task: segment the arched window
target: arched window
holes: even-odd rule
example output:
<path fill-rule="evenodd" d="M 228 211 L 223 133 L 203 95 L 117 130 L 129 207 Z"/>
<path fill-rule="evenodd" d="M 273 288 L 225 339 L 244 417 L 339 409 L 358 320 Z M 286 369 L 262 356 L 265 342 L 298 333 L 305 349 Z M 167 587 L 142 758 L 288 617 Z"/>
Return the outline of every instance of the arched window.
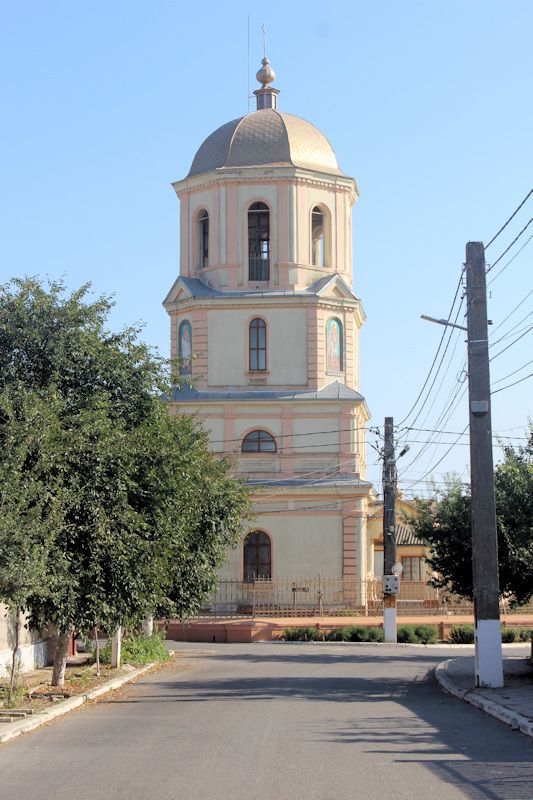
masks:
<path fill-rule="evenodd" d="M 252 582 L 257 579 L 265 579 L 269 580 L 271 577 L 271 542 L 269 536 L 265 533 L 261 531 L 253 531 L 246 536 L 244 543 L 244 582 Z"/>
<path fill-rule="evenodd" d="M 343 362 L 343 330 L 341 322 L 337 318 L 332 318 L 328 320 L 326 327 L 326 342 L 327 364 L 327 372 L 337 373 L 342 372 L 344 367 Z"/>
<path fill-rule="evenodd" d="M 255 430 L 246 435 L 242 442 L 241 451 L 243 452 L 276 452 L 277 449 L 275 439 L 267 431 L 261 430 Z"/>
<path fill-rule="evenodd" d="M 249 280 L 256 281 L 269 281 L 270 251 L 270 214 L 268 206 L 261 202 L 256 202 L 249 207 L 248 214 L 248 242 L 249 264 Z"/>
<path fill-rule="evenodd" d="M 325 225 L 326 221 L 325 214 L 320 207 L 316 206 L 312 209 L 311 218 L 311 236 L 312 264 L 316 266 L 325 267 Z"/>
<path fill-rule="evenodd" d="M 197 220 L 197 230 L 198 252 L 199 256 L 198 261 L 200 267 L 207 267 L 209 260 L 209 216 L 207 210 L 203 209 L 198 215 Z"/>
<path fill-rule="evenodd" d="M 265 371 L 267 367 L 266 364 L 266 325 L 265 321 L 259 318 L 254 318 L 249 325 L 249 371 Z"/>
<path fill-rule="evenodd" d="M 179 369 L 180 375 L 192 375 L 192 329 L 191 324 L 188 320 L 184 320 L 179 324 L 178 337 L 178 355 L 180 360 Z"/>

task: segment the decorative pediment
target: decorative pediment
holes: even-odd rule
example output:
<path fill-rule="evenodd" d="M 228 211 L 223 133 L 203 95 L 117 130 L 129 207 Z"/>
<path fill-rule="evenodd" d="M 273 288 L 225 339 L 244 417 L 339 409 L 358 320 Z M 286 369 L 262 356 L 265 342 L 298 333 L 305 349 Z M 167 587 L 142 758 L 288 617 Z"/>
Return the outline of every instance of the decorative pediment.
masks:
<path fill-rule="evenodd" d="M 342 299 L 358 301 L 358 299 L 346 282 L 337 273 L 320 279 L 308 287 L 308 291 L 313 293 L 323 298 Z"/>
<path fill-rule="evenodd" d="M 189 300 L 198 297 L 210 296 L 214 294 L 220 294 L 210 287 L 203 281 L 197 278 L 191 278 L 183 276 L 179 276 L 174 283 L 163 302 L 163 306 L 167 308 L 174 304 L 185 300 Z"/>

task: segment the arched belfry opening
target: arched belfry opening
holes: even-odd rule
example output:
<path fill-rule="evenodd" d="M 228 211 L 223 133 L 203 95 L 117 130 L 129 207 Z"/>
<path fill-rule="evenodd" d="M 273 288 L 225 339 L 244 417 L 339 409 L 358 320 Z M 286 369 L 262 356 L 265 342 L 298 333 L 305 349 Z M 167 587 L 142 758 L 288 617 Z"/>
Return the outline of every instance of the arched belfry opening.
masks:
<path fill-rule="evenodd" d="M 249 281 L 268 281 L 270 277 L 270 211 L 268 206 L 262 202 L 255 202 L 250 207 L 248 211 L 248 245 Z"/>

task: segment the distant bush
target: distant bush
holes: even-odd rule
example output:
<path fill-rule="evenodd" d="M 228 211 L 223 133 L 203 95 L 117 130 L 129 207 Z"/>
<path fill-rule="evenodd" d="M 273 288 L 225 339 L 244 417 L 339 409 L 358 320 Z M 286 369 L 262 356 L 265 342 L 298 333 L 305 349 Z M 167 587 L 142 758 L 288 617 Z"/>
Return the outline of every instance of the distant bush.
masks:
<path fill-rule="evenodd" d="M 383 639 L 383 631 L 381 627 L 376 627 L 349 625 L 339 629 L 335 629 L 326 635 L 326 641 L 359 642 L 381 642 Z"/>
<path fill-rule="evenodd" d="M 397 627 L 397 641 L 400 643 L 425 644 L 432 644 L 437 642 L 438 638 L 438 629 L 436 625 L 428 624 L 417 625 L 415 624 L 404 624 Z"/>
<path fill-rule="evenodd" d="M 475 640 L 475 630 L 473 625 L 455 625 L 451 627 L 450 643 L 455 644 L 473 644 Z M 522 627 L 508 627 L 502 624 L 502 643 L 525 642 L 530 642 L 530 629 Z"/>
<path fill-rule="evenodd" d="M 467 625 L 453 625 L 451 629 L 450 637 L 449 641 L 454 644 L 474 644 L 474 626 L 466 624 Z"/>
<path fill-rule="evenodd" d="M 148 664 L 154 662 L 161 662 L 169 660 L 170 656 L 160 633 L 156 632 L 149 636 L 145 634 L 128 636 L 123 639 L 121 650 L 121 662 L 137 666 Z M 111 661 L 111 641 L 100 650 L 100 662 L 108 665 Z"/>
<path fill-rule="evenodd" d="M 281 638 L 286 641 L 324 641 L 325 637 L 325 633 L 316 627 L 309 626 L 307 627 L 292 627 L 284 629 Z"/>
<path fill-rule="evenodd" d="M 381 627 L 373 627 L 365 626 L 349 625 L 341 628 L 334 629 L 327 633 L 315 627 L 298 627 L 286 628 L 282 634 L 282 639 L 286 641 L 327 641 L 332 642 L 336 641 L 353 642 L 379 642 L 383 641 L 383 631 Z"/>
<path fill-rule="evenodd" d="M 502 642 L 506 643 L 519 642 L 526 642 L 530 641 L 530 629 L 521 627 L 508 627 L 504 625 L 502 627 Z"/>

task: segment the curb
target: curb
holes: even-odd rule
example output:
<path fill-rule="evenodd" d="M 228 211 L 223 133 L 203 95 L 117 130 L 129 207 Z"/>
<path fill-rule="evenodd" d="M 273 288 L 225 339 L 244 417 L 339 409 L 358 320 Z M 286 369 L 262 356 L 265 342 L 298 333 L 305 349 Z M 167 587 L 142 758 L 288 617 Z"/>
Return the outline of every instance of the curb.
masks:
<path fill-rule="evenodd" d="M 66 714 L 87 702 L 120 687 L 146 672 L 158 662 L 154 662 L 131 671 L 125 675 L 113 679 L 83 694 L 68 698 L 49 710 L 36 713 L 29 718 L 25 718 L 18 722 L 10 723 L 5 726 L 7 730 L 0 730 L 0 744 L 39 727 L 59 716 Z"/>
<path fill-rule="evenodd" d="M 494 701 L 475 693 L 475 690 L 471 690 L 456 686 L 448 673 L 449 665 L 453 662 L 453 658 L 439 663 L 435 669 L 435 677 L 442 688 L 447 692 L 507 724 L 514 730 L 518 730 L 533 739 L 533 722 L 524 716 Z"/>

